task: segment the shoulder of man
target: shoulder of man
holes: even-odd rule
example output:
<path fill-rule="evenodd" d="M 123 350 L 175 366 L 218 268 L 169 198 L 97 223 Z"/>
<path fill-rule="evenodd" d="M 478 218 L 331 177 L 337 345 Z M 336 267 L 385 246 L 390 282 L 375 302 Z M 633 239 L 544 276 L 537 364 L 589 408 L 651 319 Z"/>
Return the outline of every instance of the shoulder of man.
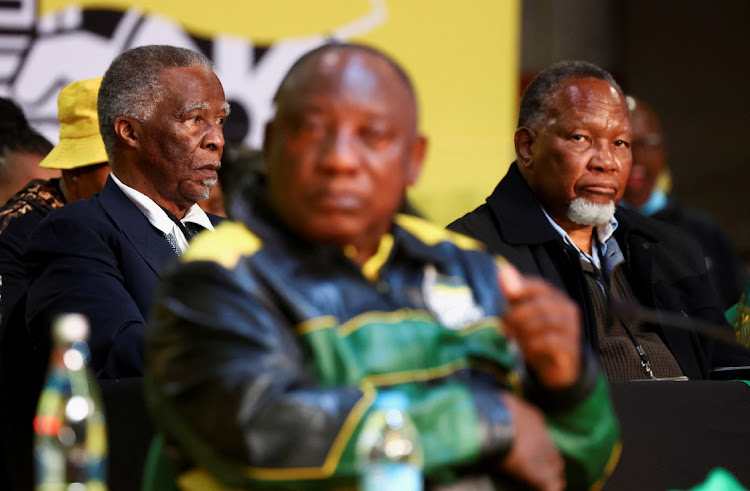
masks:
<path fill-rule="evenodd" d="M 705 263 L 701 246 L 697 240 L 685 231 L 672 224 L 663 222 L 650 217 L 644 216 L 635 211 L 622 208 L 618 208 L 616 215 L 619 225 L 615 235 L 619 242 L 624 240 L 626 247 L 633 244 L 637 241 L 641 248 L 649 248 L 653 245 L 657 246 L 657 251 L 661 251 L 675 261 L 682 261 L 684 265 L 700 272 L 705 272 Z"/>
<path fill-rule="evenodd" d="M 665 216 L 664 220 L 682 229 L 696 237 L 702 243 L 719 242 L 732 243 L 726 233 L 713 218 L 710 214 L 704 211 L 686 206 L 676 200 L 672 208 L 676 211 L 669 216 Z M 656 214 L 657 218 L 660 217 Z"/>
<path fill-rule="evenodd" d="M 103 215 L 101 206 L 95 196 L 86 200 L 77 200 L 53 210 L 45 216 L 41 223 L 65 222 L 70 221 L 80 223 L 86 226 L 90 226 L 97 217 Z"/>
<path fill-rule="evenodd" d="M 440 243 L 450 243 L 463 250 L 485 251 L 486 247 L 481 241 L 477 239 L 456 231 L 442 228 L 424 219 L 412 215 L 402 214 L 398 214 L 394 220 L 395 224 L 428 246 L 436 245 Z"/>
<path fill-rule="evenodd" d="M 450 223 L 446 228 L 449 230 L 479 239 L 483 235 L 489 230 L 493 220 L 491 211 L 488 205 L 485 203 Z"/>
<path fill-rule="evenodd" d="M 97 200 L 93 197 L 87 200 L 77 200 L 52 211 L 40 220 L 29 235 L 27 245 L 23 255 L 28 258 L 34 257 L 38 259 L 61 255 L 70 255 L 81 256 L 86 251 L 103 243 L 110 243 L 107 237 L 111 238 L 120 243 L 123 239 L 117 223 L 106 214 Z"/>
<path fill-rule="evenodd" d="M 255 254 L 263 247 L 263 241 L 241 222 L 230 220 L 222 220 L 213 233 L 202 233 L 191 242 L 190 246 L 180 258 L 180 262 L 185 263 L 200 261 L 209 261 L 217 263 L 227 269 L 233 269 L 241 258 Z"/>

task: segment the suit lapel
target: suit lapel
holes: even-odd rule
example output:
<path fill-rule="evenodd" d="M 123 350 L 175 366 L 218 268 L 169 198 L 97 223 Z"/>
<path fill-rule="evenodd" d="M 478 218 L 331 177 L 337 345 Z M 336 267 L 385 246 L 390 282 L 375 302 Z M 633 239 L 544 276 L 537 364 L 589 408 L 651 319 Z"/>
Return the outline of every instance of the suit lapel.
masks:
<path fill-rule="evenodd" d="M 103 190 L 99 195 L 99 201 L 102 207 L 112 221 L 115 227 L 121 231 L 126 240 L 130 242 L 138 253 L 147 263 L 157 276 L 160 276 L 164 267 L 170 260 L 174 259 L 176 255 L 160 231 L 154 227 L 136 206 L 119 188 L 109 176 Z"/>
<path fill-rule="evenodd" d="M 487 200 L 487 203 L 500 227 L 500 231 L 503 241 L 513 245 L 536 245 L 559 240 L 559 235 L 549 223 L 539 202 L 529 187 L 518 168 L 518 164 L 514 162 L 510 167 L 507 173 Z"/>
<path fill-rule="evenodd" d="M 218 226 L 222 221 L 226 220 L 226 218 L 216 215 L 210 213 L 206 213 L 207 216 L 214 227 Z"/>

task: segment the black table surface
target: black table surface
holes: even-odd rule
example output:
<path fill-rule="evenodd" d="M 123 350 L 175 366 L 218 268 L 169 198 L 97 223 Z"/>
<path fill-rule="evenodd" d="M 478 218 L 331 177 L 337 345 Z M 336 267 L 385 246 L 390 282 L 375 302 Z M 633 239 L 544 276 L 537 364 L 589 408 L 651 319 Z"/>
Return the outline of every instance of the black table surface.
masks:
<path fill-rule="evenodd" d="M 750 387 L 742 381 L 692 381 L 688 382 L 640 382 L 612 383 L 611 394 L 621 424 L 623 449 L 619 464 L 604 487 L 604 491 L 625 490 L 647 490 L 688 489 L 704 481 L 711 470 L 721 467 L 729 471 L 746 489 L 750 487 Z"/>
<path fill-rule="evenodd" d="M 620 460 L 612 475 L 603 487 L 604 491 L 663 491 L 671 489 L 688 489 L 703 481 L 712 469 L 722 467 L 734 475 L 745 487 L 750 488 L 750 386 L 740 381 L 711 381 L 665 382 L 632 382 L 611 384 L 611 395 L 621 424 L 623 448 Z M 140 489 L 142 469 L 153 432 L 144 403 L 140 379 L 104 382 L 102 386 L 109 433 L 109 473 L 110 491 L 127 491 Z"/>

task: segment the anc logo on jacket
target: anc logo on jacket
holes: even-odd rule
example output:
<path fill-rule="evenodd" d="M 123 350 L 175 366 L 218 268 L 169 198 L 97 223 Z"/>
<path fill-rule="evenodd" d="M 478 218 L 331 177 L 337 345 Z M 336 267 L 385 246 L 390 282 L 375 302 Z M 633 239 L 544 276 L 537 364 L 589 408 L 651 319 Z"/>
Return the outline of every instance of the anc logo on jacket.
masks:
<path fill-rule="evenodd" d="M 424 272 L 424 278 L 422 287 L 423 295 L 429 311 L 446 327 L 457 330 L 472 324 L 485 316 L 483 309 L 475 301 L 471 289 L 460 279 L 438 273 L 433 265 L 426 265 Z"/>

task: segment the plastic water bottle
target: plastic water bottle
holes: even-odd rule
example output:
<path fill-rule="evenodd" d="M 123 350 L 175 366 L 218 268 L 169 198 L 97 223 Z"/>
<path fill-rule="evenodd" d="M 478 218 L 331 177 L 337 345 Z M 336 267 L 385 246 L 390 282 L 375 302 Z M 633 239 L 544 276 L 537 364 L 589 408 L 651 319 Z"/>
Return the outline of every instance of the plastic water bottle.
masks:
<path fill-rule="evenodd" d="M 360 475 L 360 491 L 371 491 L 395 490 L 404 491 L 420 491 L 424 488 L 422 470 L 424 461 L 422 448 L 417 430 L 407 411 L 409 402 L 405 394 L 393 391 L 379 393 L 373 410 L 365 422 L 356 446 Z"/>
<path fill-rule="evenodd" d="M 106 462 L 107 446 L 105 420 L 99 389 L 87 366 L 89 351 L 86 342 L 89 330 L 87 318 L 80 314 L 63 314 L 55 319 L 52 325 L 53 342 L 49 367 L 34 419 L 34 445 L 35 489 L 39 491 L 106 491 Z"/>

